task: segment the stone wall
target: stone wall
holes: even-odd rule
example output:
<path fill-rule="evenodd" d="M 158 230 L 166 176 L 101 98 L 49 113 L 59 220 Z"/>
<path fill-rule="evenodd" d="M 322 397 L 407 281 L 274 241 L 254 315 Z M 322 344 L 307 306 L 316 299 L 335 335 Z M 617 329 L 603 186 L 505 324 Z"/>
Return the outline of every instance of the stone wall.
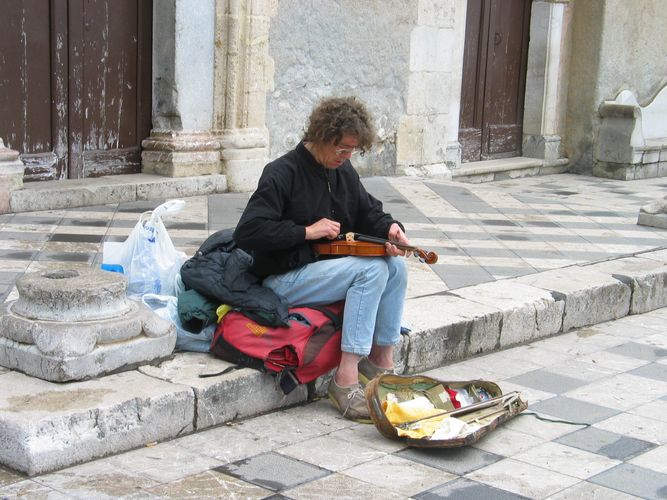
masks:
<path fill-rule="evenodd" d="M 633 2 L 622 0 L 573 0 L 574 14 L 572 29 L 572 60 L 570 68 L 568 100 L 566 154 L 575 170 L 581 172 L 591 172 L 593 140 L 599 129 L 598 108 L 603 101 L 612 100 L 624 89 L 632 90 L 640 104 L 644 104 L 654 96 L 667 80 L 667 33 L 664 29 L 664 21 L 667 8 L 663 0 L 644 0 Z"/>
<path fill-rule="evenodd" d="M 392 175 L 396 173 L 396 135 L 400 120 L 406 112 L 410 65 L 411 36 L 417 19 L 418 0 L 397 0 L 391 2 L 391 9 L 385 0 L 314 2 L 307 0 L 283 0 L 278 3 L 271 21 L 269 36 L 269 53 L 275 68 L 273 83 L 267 94 L 266 124 L 270 138 L 270 157 L 274 158 L 293 148 L 301 139 L 306 120 L 315 103 L 324 97 L 332 96 L 355 95 L 365 102 L 375 119 L 381 144 L 363 158 L 355 158 L 355 166 L 361 175 Z"/>

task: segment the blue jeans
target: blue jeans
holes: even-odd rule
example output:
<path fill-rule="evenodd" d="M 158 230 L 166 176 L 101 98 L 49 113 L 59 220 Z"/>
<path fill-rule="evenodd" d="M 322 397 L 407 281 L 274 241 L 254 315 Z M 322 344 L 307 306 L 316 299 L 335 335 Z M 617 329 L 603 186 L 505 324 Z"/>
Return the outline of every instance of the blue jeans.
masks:
<path fill-rule="evenodd" d="M 298 305 L 320 305 L 345 300 L 344 316 L 341 347 L 342 351 L 362 356 L 368 355 L 373 344 L 384 346 L 396 345 L 400 338 L 400 329 L 407 282 L 407 269 L 404 259 L 400 257 L 356 257 L 351 256 L 315 262 L 286 273 L 267 277 L 262 284 L 287 298 L 290 307 Z"/>

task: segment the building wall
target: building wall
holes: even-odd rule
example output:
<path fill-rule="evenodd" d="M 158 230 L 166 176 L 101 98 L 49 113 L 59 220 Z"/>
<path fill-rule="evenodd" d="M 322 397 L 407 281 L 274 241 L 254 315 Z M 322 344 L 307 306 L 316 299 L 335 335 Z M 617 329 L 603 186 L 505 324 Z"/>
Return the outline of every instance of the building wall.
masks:
<path fill-rule="evenodd" d="M 301 138 L 306 119 L 314 104 L 323 97 L 334 95 L 356 95 L 367 104 L 377 123 L 379 142 L 370 154 L 355 160 L 355 166 L 361 175 L 397 175 L 414 166 L 445 165 L 448 160 L 455 165 L 458 152 L 458 117 L 465 22 L 465 3 L 461 0 L 378 0 L 326 2 L 307 0 L 281 0 L 271 20 L 269 35 L 269 56 L 273 61 L 274 73 L 272 85 L 267 94 L 266 124 L 270 138 L 270 157 L 274 158 L 294 147 Z"/>
<path fill-rule="evenodd" d="M 591 172 L 593 142 L 599 129 L 598 108 L 602 101 L 614 99 L 621 90 L 628 89 L 633 91 L 641 104 L 646 104 L 667 81 L 667 32 L 664 28 L 667 12 L 664 0 L 637 0 L 630 2 L 623 0 L 574 0 L 574 16 L 572 26 L 571 64 L 567 108 L 566 154 L 570 159 L 573 170 L 579 172 Z"/>
<path fill-rule="evenodd" d="M 274 158 L 293 148 L 301 139 L 307 118 L 315 103 L 324 97 L 354 95 L 366 103 L 375 120 L 380 142 L 370 155 L 355 159 L 355 165 L 362 175 L 391 175 L 395 173 L 395 136 L 399 120 L 405 112 L 409 72 L 410 36 L 417 14 L 417 0 L 395 0 L 388 9 L 385 0 L 322 2 L 310 0 L 283 0 L 278 3 L 271 21 L 269 35 L 269 57 L 273 59 L 274 71 L 273 85 L 267 92 L 266 125 L 269 131 L 270 143 L 269 157 Z"/>

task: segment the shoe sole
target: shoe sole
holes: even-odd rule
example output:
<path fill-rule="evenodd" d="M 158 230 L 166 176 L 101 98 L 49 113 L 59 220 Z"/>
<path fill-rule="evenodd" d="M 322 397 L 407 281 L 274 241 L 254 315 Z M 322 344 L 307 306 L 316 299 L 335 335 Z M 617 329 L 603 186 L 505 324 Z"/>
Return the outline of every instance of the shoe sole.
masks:
<path fill-rule="evenodd" d="M 334 397 L 327 393 L 327 395 L 329 399 L 334 405 L 338 410 L 341 415 L 346 419 L 354 421 L 358 423 L 370 424 L 374 423 L 370 417 L 366 419 L 364 418 L 349 418 L 343 415 L 343 410 L 340 406 L 338 402 Z"/>

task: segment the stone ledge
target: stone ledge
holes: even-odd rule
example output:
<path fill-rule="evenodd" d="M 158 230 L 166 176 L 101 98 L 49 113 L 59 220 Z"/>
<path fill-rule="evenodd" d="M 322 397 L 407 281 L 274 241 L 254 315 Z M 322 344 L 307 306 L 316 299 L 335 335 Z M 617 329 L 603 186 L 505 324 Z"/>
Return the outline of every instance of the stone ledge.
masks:
<path fill-rule="evenodd" d="M 558 159 L 553 161 L 546 161 L 542 159 L 522 157 L 521 157 L 465 163 L 451 172 L 452 180 L 460 182 L 473 183 L 491 182 L 501 180 L 542 175 L 548 175 L 566 172 L 568 169 L 569 160 L 565 158 Z"/>
<path fill-rule="evenodd" d="M 176 178 L 145 174 L 130 174 L 124 175 L 72 180 L 49 181 L 25 183 L 23 188 L 10 193 L 9 210 L 13 213 L 61 209 L 148 200 L 162 200 L 170 198 L 196 196 L 227 192 L 227 176 L 218 174 Z"/>
<path fill-rule="evenodd" d="M 217 373 L 230 365 L 206 354 L 182 353 L 156 367 L 144 366 L 138 370 L 82 382 L 55 384 L 0 369 L 0 463 L 28 474 L 38 474 L 200 430 L 232 420 L 251 416 L 307 400 L 303 386 L 286 398 L 267 375 L 246 368 L 212 378 L 199 378 L 199 373 Z M 403 373 L 423 371 L 482 353 L 505 348 L 546 337 L 578 327 L 616 319 L 628 314 L 643 312 L 667 306 L 667 250 L 658 250 L 590 265 L 581 265 L 459 289 L 454 292 L 439 292 L 406 300 L 405 317 L 414 330 L 403 338 L 397 352 L 397 370 Z M 317 392 L 322 394 L 326 386 L 326 376 L 317 382 Z"/>

